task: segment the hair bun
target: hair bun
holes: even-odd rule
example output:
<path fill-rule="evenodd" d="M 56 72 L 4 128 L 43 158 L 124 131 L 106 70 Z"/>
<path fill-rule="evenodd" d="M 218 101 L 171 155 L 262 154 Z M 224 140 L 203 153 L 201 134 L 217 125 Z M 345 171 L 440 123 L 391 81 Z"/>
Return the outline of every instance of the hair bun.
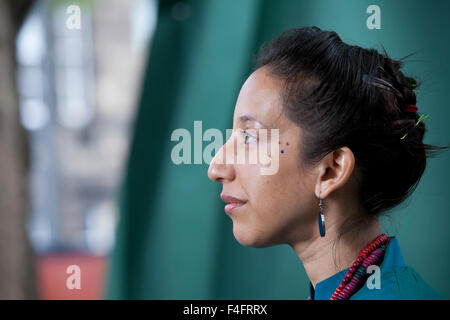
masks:
<path fill-rule="evenodd" d="M 398 105 L 399 109 L 403 112 L 407 112 L 407 105 L 416 105 L 417 101 L 416 90 L 420 85 L 414 78 L 406 76 L 401 70 L 403 67 L 404 59 L 410 56 L 410 55 L 407 56 L 398 60 L 391 59 L 383 46 L 384 53 L 383 58 L 384 63 L 382 69 L 382 75 L 388 79 L 385 79 L 389 82 L 401 93 L 398 97 Z"/>

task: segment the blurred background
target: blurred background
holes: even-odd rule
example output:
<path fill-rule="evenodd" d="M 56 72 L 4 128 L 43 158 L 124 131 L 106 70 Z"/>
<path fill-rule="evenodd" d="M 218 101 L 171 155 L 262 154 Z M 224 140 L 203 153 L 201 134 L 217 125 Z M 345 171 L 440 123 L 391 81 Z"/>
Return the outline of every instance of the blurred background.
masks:
<path fill-rule="evenodd" d="M 171 133 L 179 127 L 193 132 L 194 121 L 201 120 L 204 132 L 207 128 L 231 129 L 233 109 L 240 87 L 251 72 L 254 58 L 260 46 L 288 28 L 315 25 L 323 29 L 336 31 L 346 43 L 381 50 L 382 43 L 393 58 L 398 59 L 417 51 L 405 64 L 404 72 L 423 81 L 418 98 L 419 109 L 428 115 L 426 143 L 448 145 L 450 136 L 447 94 L 450 87 L 450 27 L 446 21 L 450 6 L 449 1 L 287 0 L 1 0 L 0 10 L 0 299 L 307 299 L 308 281 L 301 263 L 292 249 L 286 245 L 260 249 L 243 247 L 233 238 L 231 221 L 224 213 L 219 195 L 221 187 L 207 179 L 208 164 L 175 165 L 170 158 L 172 148 Z M 450 264 L 450 213 L 448 207 L 450 171 L 448 166 L 450 155 L 446 152 L 430 161 L 416 193 L 383 220 L 385 230 L 399 239 L 406 262 L 417 270 L 425 280 L 446 298 L 450 299 L 450 279 L 447 274 Z M 80 266 L 81 289 L 69 289 L 66 285 L 70 265 Z M 375 4 L 380 8 L 381 29 L 369 29 L 365 23 L 372 14 L 366 8 Z"/>

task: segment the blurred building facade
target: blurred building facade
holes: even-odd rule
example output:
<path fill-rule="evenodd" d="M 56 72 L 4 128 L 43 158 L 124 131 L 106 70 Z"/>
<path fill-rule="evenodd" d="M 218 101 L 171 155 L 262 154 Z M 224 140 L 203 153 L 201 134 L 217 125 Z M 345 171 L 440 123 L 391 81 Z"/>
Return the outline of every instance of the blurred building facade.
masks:
<path fill-rule="evenodd" d="M 75 265 L 80 258 L 80 253 L 97 257 L 107 257 L 114 243 L 114 235 L 117 218 L 116 196 L 126 158 L 134 112 L 135 99 L 140 90 L 139 83 L 154 20 L 156 2 L 152 0 L 136 0 L 54 1 L 40 0 L 35 3 L 17 37 L 18 82 L 21 123 L 28 130 L 30 141 L 30 194 L 31 200 L 30 213 L 27 228 L 33 247 L 38 256 L 38 286 L 51 286 L 52 277 L 48 270 L 61 262 L 61 268 L 70 261 Z M 44 298 L 57 298 L 63 291 L 49 291 L 44 288 L 41 292 Z M 103 274 L 105 261 L 97 259 L 93 268 Z M 72 260 L 66 256 L 71 253 L 76 254 Z M 64 254 L 63 260 L 57 258 L 57 254 Z"/>

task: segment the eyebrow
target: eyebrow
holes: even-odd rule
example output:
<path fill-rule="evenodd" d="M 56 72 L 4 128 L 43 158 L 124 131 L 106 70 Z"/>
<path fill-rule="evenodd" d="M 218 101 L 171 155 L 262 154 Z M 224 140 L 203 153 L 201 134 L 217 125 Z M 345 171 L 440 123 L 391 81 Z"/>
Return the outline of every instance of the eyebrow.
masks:
<path fill-rule="evenodd" d="M 246 121 L 256 122 L 262 125 L 263 127 L 268 128 L 270 127 L 253 117 L 254 116 L 247 115 L 243 115 L 239 117 L 239 121 L 242 122 L 248 122 Z"/>

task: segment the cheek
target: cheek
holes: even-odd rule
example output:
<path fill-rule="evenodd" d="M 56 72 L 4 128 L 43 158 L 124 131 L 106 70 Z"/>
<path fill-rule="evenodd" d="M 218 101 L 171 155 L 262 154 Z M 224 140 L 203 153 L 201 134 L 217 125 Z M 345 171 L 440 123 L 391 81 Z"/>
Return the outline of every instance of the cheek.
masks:
<path fill-rule="evenodd" d="M 256 165 L 241 166 L 237 171 L 241 185 L 245 191 L 249 200 L 249 206 L 246 213 L 234 219 L 234 233 L 237 240 L 244 245 L 261 246 L 283 241 L 283 237 L 294 228 L 301 228 L 301 225 L 308 225 L 307 221 L 311 220 L 312 215 L 311 204 L 311 195 L 307 186 L 308 177 L 301 175 L 297 168 L 297 163 L 293 160 L 286 157 L 285 159 L 280 158 L 280 167 L 276 175 L 260 175 L 260 166 Z"/>
<path fill-rule="evenodd" d="M 298 211 L 299 205 L 303 202 L 303 198 L 307 193 L 299 182 L 300 176 L 295 172 L 282 165 L 276 174 L 272 175 L 260 175 L 260 166 L 242 166 L 238 173 L 239 178 L 249 200 L 249 214 L 248 219 L 257 226 L 262 227 L 266 224 L 267 228 L 271 226 L 275 227 L 280 224 L 289 223 L 290 218 L 296 214 L 301 214 Z"/>
<path fill-rule="evenodd" d="M 263 207 L 271 203 L 275 195 L 276 191 L 275 191 L 277 183 L 273 180 L 277 180 L 276 175 L 268 176 L 270 175 L 262 175 L 260 171 L 260 165 L 244 165 L 239 167 L 237 171 L 237 175 L 251 205 L 254 209 Z"/>
<path fill-rule="evenodd" d="M 260 167 L 257 165 L 243 165 L 237 167 L 236 171 L 239 182 L 247 197 L 248 201 L 246 210 L 237 215 L 232 216 L 233 224 L 233 232 L 236 239 L 241 245 L 256 247 L 266 246 L 270 242 L 273 237 L 273 229 L 277 223 L 277 197 L 275 196 L 273 188 L 275 176 L 260 175 Z"/>

